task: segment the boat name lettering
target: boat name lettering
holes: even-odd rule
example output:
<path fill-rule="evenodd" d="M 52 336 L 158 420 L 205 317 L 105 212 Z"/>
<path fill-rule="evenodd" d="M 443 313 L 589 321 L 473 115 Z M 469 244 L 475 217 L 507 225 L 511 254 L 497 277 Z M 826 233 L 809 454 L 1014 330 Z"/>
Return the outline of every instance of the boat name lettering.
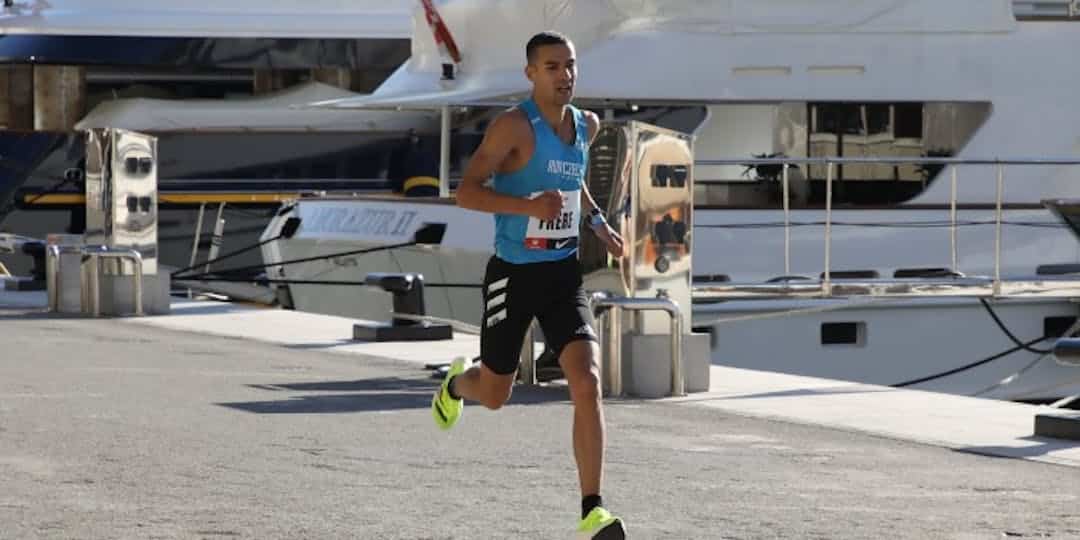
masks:
<path fill-rule="evenodd" d="M 330 208 L 316 209 L 304 225 L 307 232 L 322 233 L 346 233 L 393 237 L 406 236 L 410 230 L 410 226 L 415 220 L 417 212 L 412 210 L 399 211 L 395 210 L 364 208 L 366 209 Z"/>

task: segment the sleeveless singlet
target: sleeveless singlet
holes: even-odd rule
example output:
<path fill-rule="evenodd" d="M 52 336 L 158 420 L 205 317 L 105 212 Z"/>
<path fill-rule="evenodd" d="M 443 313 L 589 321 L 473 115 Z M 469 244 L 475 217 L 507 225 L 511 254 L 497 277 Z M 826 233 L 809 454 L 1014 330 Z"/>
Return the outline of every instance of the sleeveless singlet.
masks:
<path fill-rule="evenodd" d="M 519 197 L 535 197 L 548 190 L 561 190 L 564 197 L 563 213 L 553 221 L 517 214 L 495 214 L 495 255 L 509 263 L 522 264 L 560 260 L 576 254 L 581 216 L 580 189 L 584 183 L 588 156 L 588 128 L 585 116 L 578 108 L 570 107 L 575 128 L 575 138 L 572 144 L 566 144 L 543 118 L 534 100 L 530 99 L 520 104 L 519 108 L 527 115 L 533 131 L 535 149 L 526 166 L 516 172 L 495 174 L 492 188 L 498 193 Z"/>

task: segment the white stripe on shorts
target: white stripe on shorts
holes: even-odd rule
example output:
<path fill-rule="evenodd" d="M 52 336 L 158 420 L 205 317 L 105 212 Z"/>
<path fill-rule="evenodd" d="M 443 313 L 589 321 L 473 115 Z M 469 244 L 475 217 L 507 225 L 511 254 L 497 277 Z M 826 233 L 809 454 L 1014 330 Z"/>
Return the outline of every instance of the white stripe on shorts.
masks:
<path fill-rule="evenodd" d="M 495 308 L 502 305 L 505 302 L 506 294 L 502 293 L 489 300 L 486 305 L 486 311 L 490 311 Z"/>
<path fill-rule="evenodd" d="M 491 328 L 496 325 L 500 322 L 506 319 L 507 315 L 507 311 L 505 308 L 489 316 L 485 320 L 485 327 Z"/>
<path fill-rule="evenodd" d="M 488 285 L 487 290 L 489 295 L 494 294 L 501 291 L 507 287 L 509 277 L 506 277 L 501 279 L 494 281 Z"/>

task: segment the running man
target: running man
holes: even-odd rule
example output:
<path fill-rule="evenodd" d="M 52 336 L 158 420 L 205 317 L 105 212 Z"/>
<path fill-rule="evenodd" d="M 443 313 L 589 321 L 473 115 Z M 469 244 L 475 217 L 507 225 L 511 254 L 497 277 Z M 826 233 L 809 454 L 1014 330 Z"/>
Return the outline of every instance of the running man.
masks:
<path fill-rule="evenodd" d="M 492 410 L 499 409 L 511 395 L 524 337 L 534 317 L 538 320 L 548 344 L 557 354 L 574 404 L 573 443 L 582 497 L 582 517 L 577 528 L 580 538 L 609 540 L 625 538 L 624 523 L 605 509 L 600 495 L 605 435 L 598 362 L 598 342 L 577 256 L 579 227 L 583 218 L 614 257 L 623 257 L 623 240 L 606 222 L 584 185 L 589 146 L 600 128 L 597 115 L 571 106 L 577 72 L 574 44 L 563 35 L 545 31 L 531 38 L 526 47 L 526 75 L 533 85 L 531 98 L 497 116 L 488 127 L 483 140 L 470 160 L 457 193 L 458 206 L 495 214 L 495 255 L 488 261 L 484 283 L 484 308 L 480 365 L 468 367 L 464 358 L 455 359 L 432 404 L 434 419 L 441 429 L 450 429 L 461 417 L 464 399 L 475 401 Z M 485 183 L 494 175 L 490 187 Z"/>

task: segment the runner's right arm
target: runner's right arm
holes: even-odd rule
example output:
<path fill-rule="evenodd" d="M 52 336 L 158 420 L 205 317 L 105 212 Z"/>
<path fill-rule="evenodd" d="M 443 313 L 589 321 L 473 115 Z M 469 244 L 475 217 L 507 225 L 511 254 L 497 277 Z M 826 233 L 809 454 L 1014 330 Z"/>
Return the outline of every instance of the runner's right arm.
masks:
<path fill-rule="evenodd" d="M 531 128 L 526 119 L 515 111 L 501 114 L 488 126 L 483 140 L 469 161 L 456 194 L 457 205 L 464 208 L 492 213 L 517 214 L 532 216 L 541 219 L 552 220 L 560 215 L 563 203 L 562 196 L 556 191 L 549 191 L 533 199 L 522 198 L 498 193 L 484 184 L 502 165 L 521 142 L 524 128 L 531 136 Z"/>

